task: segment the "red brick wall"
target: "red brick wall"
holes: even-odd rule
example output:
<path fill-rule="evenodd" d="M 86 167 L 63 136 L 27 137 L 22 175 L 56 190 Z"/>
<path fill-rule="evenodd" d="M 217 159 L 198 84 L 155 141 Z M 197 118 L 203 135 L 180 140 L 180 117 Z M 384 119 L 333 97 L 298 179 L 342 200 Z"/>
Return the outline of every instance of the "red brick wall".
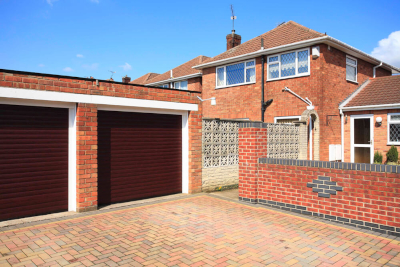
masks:
<path fill-rule="evenodd" d="M 323 214 L 396 227 L 400 227 L 400 198 L 398 198 L 400 191 L 400 173 L 393 173 L 327 168 L 307 167 L 273 164 L 258 163 L 258 159 L 266 156 L 266 129 L 252 128 L 239 128 L 239 197 L 247 201 L 262 202 L 258 200 L 272 201 L 306 207 L 308 212 Z M 307 183 L 311 182 L 319 176 L 327 176 L 339 186 L 343 187 L 343 191 L 338 191 L 336 195 L 332 195 L 328 198 L 318 197 L 318 193 L 312 192 L 312 188 L 307 187 Z"/>
<path fill-rule="evenodd" d="M 50 76 L 33 73 L 32 74 L 19 72 L 0 72 L 0 87 L 9 87 L 58 92 L 65 92 L 79 94 L 99 95 L 131 98 L 174 102 L 199 104 L 199 111 L 189 113 L 189 193 L 201 192 L 201 172 L 202 168 L 201 157 L 201 127 L 202 119 L 201 102 L 196 98 L 201 94 L 193 88 L 189 91 L 182 91 L 167 89 L 143 87 L 113 82 L 99 82 L 99 86 L 96 85 L 96 80 L 73 78 L 69 78 L 58 76 Z M 96 105 L 79 103 L 77 109 L 77 211 L 87 211 L 97 208 L 97 109 Z"/>
<path fill-rule="evenodd" d="M 258 159 L 262 157 L 266 157 L 267 153 L 267 129 L 253 128 L 240 128 L 239 131 L 239 196 L 242 197 L 252 199 L 257 199 L 257 195 L 258 163 Z"/>
<path fill-rule="evenodd" d="M 77 211 L 80 212 L 93 210 L 97 209 L 98 183 L 97 149 L 98 142 L 97 135 L 97 105 L 80 103 L 77 106 L 76 128 L 77 126 Z"/>
<path fill-rule="evenodd" d="M 348 170 L 330 169 L 269 164 L 259 164 L 258 169 L 259 174 L 258 181 L 258 199 L 268 200 L 303 206 L 307 207 L 308 211 L 324 214 L 391 226 L 400 227 L 400 199 L 397 197 L 400 192 L 400 175 L 391 173 L 373 172 Z M 343 191 L 333 195 L 329 198 L 318 197 L 317 194 L 312 192 L 312 188 L 307 188 L 307 183 L 317 178 L 318 175 L 331 177 L 331 181 L 337 182 L 337 185 L 343 187 Z"/>
<path fill-rule="evenodd" d="M 273 103 L 268 107 L 265 113 L 265 122 L 274 123 L 274 117 L 283 116 L 300 116 L 306 109 L 306 104 L 296 97 L 287 92 L 282 92 L 283 87 L 288 87 L 302 97 L 308 97 L 313 103 L 320 119 L 320 160 L 329 160 L 329 144 L 341 144 L 340 119 L 338 105 L 342 101 L 369 77 L 373 75 L 373 65 L 362 60 L 358 59 L 358 84 L 346 81 L 346 54 L 334 48 L 328 51 L 328 46 L 320 43 L 320 57 L 316 59 L 310 59 L 310 76 L 265 82 L 265 100 L 274 99 Z M 256 83 L 248 85 L 229 87 L 221 89 L 215 89 L 215 67 L 203 69 L 203 98 L 216 97 L 217 105 L 212 107 L 209 103 L 204 103 L 204 117 L 227 119 L 248 118 L 254 121 L 261 121 L 261 58 L 256 58 Z M 385 76 L 392 74 L 388 71 L 378 67 L 377 76 Z M 265 80 L 267 76 L 267 68 L 265 64 Z M 329 117 L 329 124 L 327 125 L 327 115 L 334 115 Z"/>
<path fill-rule="evenodd" d="M 348 116 L 347 123 L 344 123 L 344 158 L 346 162 L 350 162 L 351 158 L 351 128 L 350 119 L 351 115 L 356 115 L 373 114 L 374 116 L 373 121 L 374 119 L 374 152 L 377 151 L 381 152 L 383 156 L 383 162 L 386 162 L 386 154 L 392 145 L 387 145 L 388 141 L 387 135 L 388 125 L 388 118 L 387 113 L 400 113 L 400 109 L 394 109 L 392 110 L 380 110 L 366 111 L 346 112 L 343 113 Z M 382 117 L 382 123 L 380 127 L 375 123 L 377 117 Z M 398 145 L 394 147 L 396 147 L 400 155 L 400 146 Z"/>
<path fill-rule="evenodd" d="M 194 78 L 188 79 L 188 90 L 191 91 L 196 91 L 201 92 L 202 90 L 202 79 L 201 77 L 198 77 Z"/>

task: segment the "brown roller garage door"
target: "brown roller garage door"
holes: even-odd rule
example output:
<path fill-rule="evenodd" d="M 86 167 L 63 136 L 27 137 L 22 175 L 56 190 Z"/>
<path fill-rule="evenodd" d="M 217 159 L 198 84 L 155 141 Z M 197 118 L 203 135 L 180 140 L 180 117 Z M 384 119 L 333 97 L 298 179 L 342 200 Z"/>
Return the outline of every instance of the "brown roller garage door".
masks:
<path fill-rule="evenodd" d="M 172 194 L 182 192 L 182 116 L 172 115 L 141 113 L 106 111 L 98 111 L 99 137 L 98 157 L 99 175 L 99 205 Z"/>
<path fill-rule="evenodd" d="M 11 105 L 0 105 L 0 220 L 22 217 L 68 210 L 68 109 Z"/>

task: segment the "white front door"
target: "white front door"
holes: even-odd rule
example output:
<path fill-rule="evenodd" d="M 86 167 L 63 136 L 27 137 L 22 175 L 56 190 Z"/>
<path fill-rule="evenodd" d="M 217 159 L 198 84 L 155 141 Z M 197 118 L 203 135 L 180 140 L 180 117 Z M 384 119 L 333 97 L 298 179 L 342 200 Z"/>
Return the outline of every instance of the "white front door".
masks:
<path fill-rule="evenodd" d="M 352 115 L 351 118 L 351 162 L 356 163 L 373 163 L 374 152 L 373 137 L 373 131 L 374 127 L 373 122 L 373 115 Z"/>

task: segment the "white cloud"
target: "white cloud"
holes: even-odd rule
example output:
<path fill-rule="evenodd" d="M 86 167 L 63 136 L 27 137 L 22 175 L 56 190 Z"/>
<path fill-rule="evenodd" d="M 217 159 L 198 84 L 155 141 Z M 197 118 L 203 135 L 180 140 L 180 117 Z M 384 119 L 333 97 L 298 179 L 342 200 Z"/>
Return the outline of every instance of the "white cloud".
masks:
<path fill-rule="evenodd" d="M 44 64 L 40 64 L 37 66 L 41 67 L 45 67 L 45 65 Z"/>
<path fill-rule="evenodd" d="M 51 6 L 53 6 L 53 3 L 59 0 L 46 0 L 47 3 Z"/>
<path fill-rule="evenodd" d="M 99 65 L 98 63 L 95 63 L 91 64 L 83 64 L 82 67 L 88 70 L 97 70 L 97 69 Z"/>
<path fill-rule="evenodd" d="M 400 67 L 400 31 L 396 31 L 391 33 L 388 37 L 388 38 L 383 39 L 378 42 L 378 47 L 375 47 L 372 52 L 371 55 L 383 61 L 398 67 Z"/>
<path fill-rule="evenodd" d="M 81 58 L 85 57 L 81 54 L 77 54 L 76 57 Z"/>
<path fill-rule="evenodd" d="M 68 72 L 73 72 L 74 70 L 73 69 L 69 67 L 65 67 L 63 70 L 63 71 Z"/>
<path fill-rule="evenodd" d="M 90 0 L 91 2 L 99 4 L 99 0 Z"/>
<path fill-rule="evenodd" d="M 130 64 L 126 63 L 124 65 L 118 66 L 124 69 L 122 70 L 129 71 L 127 70 L 132 70 L 132 66 Z"/>

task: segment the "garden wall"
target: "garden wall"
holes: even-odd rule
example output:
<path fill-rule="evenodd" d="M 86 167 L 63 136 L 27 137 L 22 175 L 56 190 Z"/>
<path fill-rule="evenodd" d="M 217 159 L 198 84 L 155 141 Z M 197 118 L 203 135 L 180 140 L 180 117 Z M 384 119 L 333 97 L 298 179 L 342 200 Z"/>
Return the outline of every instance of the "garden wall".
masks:
<path fill-rule="evenodd" d="M 318 217 L 329 220 L 352 225 L 357 227 L 391 235 L 400 236 L 400 166 L 330 162 L 289 159 L 276 159 L 266 158 L 267 152 L 266 130 L 258 125 L 241 123 L 239 131 L 239 200 L 267 205 L 294 212 Z"/>

